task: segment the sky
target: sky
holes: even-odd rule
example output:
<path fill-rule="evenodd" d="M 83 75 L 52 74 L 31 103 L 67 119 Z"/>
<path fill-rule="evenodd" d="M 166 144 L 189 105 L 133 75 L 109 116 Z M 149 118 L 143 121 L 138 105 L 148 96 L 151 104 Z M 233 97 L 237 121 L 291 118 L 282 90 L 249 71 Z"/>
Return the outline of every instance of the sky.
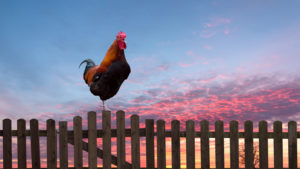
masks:
<path fill-rule="evenodd" d="M 96 111 L 101 125 L 101 99 L 91 94 L 82 77 L 84 68 L 77 68 L 82 60 L 89 58 L 100 64 L 107 50 L 120 30 L 126 32 L 127 49 L 125 51 L 126 58 L 131 68 L 131 73 L 116 95 L 105 103 L 108 110 L 112 111 L 114 118 L 116 110 L 124 110 L 126 114 L 126 127 L 130 124 L 129 117 L 134 114 L 139 114 L 142 125 L 145 119 L 164 119 L 169 130 L 171 120 L 179 118 L 183 129 L 186 120 L 192 119 L 196 121 L 207 119 L 211 123 L 210 130 L 214 130 L 213 125 L 216 120 L 223 120 L 226 131 L 230 121 L 236 119 L 239 123 L 239 129 L 243 130 L 243 121 L 252 120 L 256 132 L 259 120 L 267 120 L 269 131 L 273 130 L 272 123 L 277 120 L 282 121 L 286 132 L 288 120 L 300 121 L 300 66 L 299 62 L 300 22 L 300 1 L 216 1 L 212 0 L 202 1 L 119 1 L 31 1 L 0 1 L 0 8 L 0 119 L 12 118 L 13 129 L 16 129 L 16 120 L 22 118 L 28 121 L 34 118 L 40 120 L 41 128 L 45 128 L 45 121 L 50 118 L 60 121 L 65 120 L 72 123 L 72 119 L 76 114 L 86 118 L 88 111 Z M 199 129 L 198 123 L 195 129 Z"/>

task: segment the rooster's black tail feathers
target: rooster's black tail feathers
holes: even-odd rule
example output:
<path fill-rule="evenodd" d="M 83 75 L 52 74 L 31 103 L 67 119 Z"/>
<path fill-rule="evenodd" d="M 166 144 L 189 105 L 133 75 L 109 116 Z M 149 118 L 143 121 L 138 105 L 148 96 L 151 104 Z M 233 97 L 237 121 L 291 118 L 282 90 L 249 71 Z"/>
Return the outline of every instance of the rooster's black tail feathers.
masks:
<path fill-rule="evenodd" d="M 84 63 L 86 63 L 85 71 L 84 72 L 83 77 L 85 77 L 85 75 L 88 71 L 89 69 L 95 66 L 96 66 L 96 65 L 93 60 L 89 59 L 85 59 L 87 60 L 83 60 L 80 64 L 79 67 L 80 69 L 80 66 Z"/>

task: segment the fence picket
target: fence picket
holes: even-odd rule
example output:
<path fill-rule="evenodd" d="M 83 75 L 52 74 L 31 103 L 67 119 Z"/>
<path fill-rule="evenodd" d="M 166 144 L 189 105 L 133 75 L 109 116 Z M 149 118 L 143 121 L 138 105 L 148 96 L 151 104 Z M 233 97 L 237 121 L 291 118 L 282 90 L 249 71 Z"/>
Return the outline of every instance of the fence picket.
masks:
<path fill-rule="evenodd" d="M 82 118 L 79 116 L 77 116 L 73 118 L 74 137 L 74 168 L 77 169 L 82 169 Z"/>
<path fill-rule="evenodd" d="M 175 169 L 179 169 L 180 167 L 180 122 L 177 120 L 172 120 L 171 124 L 172 138 L 172 168 Z"/>
<path fill-rule="evenodd" d="M 154 138 L 154 120 L 152 119 L 146 119 L 146 168 L 149 169 L 154 169 Z"/>
<path fill-rule="evenodd" d="M 89 169 L 96 169 L 97 167 L 97 136 L 96 121 L 97 117 L 96 116 L 96 112 L 92 111 L 90 112 L 88 112 L 88 153 L 88 163 Z"/>
<path fill-rule="evenodd" d="M 190 120 L 189 120 L 187 121 L 186 122 L 186 153 L 187 165 L 187 169 L 195 169 L 195 134 L 194 121 Z"/>
<path fill-rule="evenodd" d="M 21 169 L 26 169 L 26 132 L 25 134 L 26 128 L 26 123 L 24 119 L 21 119 L 17 120 L 17 125 L 18 135 L 17 139 L 18 149 L 18 168 Z"/>
<path fill-rule="evenodd" d="M 215 153 L 216 157 L 216 169 L 224 169 L 224 133 L 224 126 L 222 121 L 219 120 L 215 122 L 215 134 L 216 132 L 215 141 L 215 149 L 216 149 Z"/>
<path fill-rule="evenodd" d="M 210 167 L 209 149 L 209 122 L 206 120 L 202 120 L 200 124 L 201 128 L 201 168 L 205 169 L 209 169 Z"/>
<path fill-rule="evenodd" d="M 289 165 L 289 169 L 297 169 L 297 125 L 295 121 L 289 121 L 288 124 L 288 149 Z"/>
<path fill-rule="evenodd" d="M 260 169 L 268 169 L 268 138 L 267 134 L 268 130 L 267 127 L 267 122 L 265 121 L 260 121 L 259 124 L 259 161 Z"/>
<path fill-rule="evenodd" d="M 117 153 L 118 165 L 118 169 L 125 169 L 125 115 L 124 111 L 118 111 L 117 114 Z"/>
<path fill-rule="evenodd" d="M 65 121 L 60 121 L 59 124 L 59 142 L 60 158 L 60 169 L 68 169 L 68 147 L 67 140 L 68 142 L 67 127 L 67 122 Z"/>
<path fill-rule="evenodd" d="M 11 121 L 10 119 L 4 119 L 3 122 L 3 167 L 6 169 L 11 169 L 12 167 L 12 144 Z"/>
<path fill-rule="evenodd" d="M 165 121 L 163 120 L 158 120 L 157 123 L 157 168 L 160 169 L 166 169 L 166 149 L 165 132 Z"/>
<path fill-rule="evenodd" d="M 244 124 L 245 136 L 245 168 L 254 168 L 254 163 L 253 146 L 253 125 L 252 121 L 247 120 Z"/>
<path fill-rule="evenodd" d="M 110 169 L 111 167 L 111 112 L 109 111 L 102 111 L 102 119 L 103 137 L 103 168 L 106 169 Z"/>
<path fill-rule="evenodd" d="M 55 121 L 53 119 L 49 119 L 48 121 L 47 119 L 47 168 L 50 169 L 56 169 L 57 167 L 57 151 L 56 153 L 57 147 L 56 134 Z"/>
<path fill-rule="evenodd" d="M 235 120 L 234 120 L 230 122 L 230 168 L 233 169 L 238 169 L 239 167 L 239 145 L 238 128 L 238 122 Z"/>
<path fill-rule="evenodd" d="M 31 149 L 32 165 L 32 169 L 40 169 L 40 147 L 39 134 L 38 130 L 39 132 L 38 120 L 34 119 L 30 120 L 30 129 L 31 145 Z"/>
<path fill-rule="evenodd" d="M 137 115 L 132 115 L 131 118 L 131 147 L 132 165 L 132 169 L 140 169 L 140 147 L 139 124 L 139 116 Z"/>
<path fill-rule="evenodd" d="M 280 121 L 276 121 L 273 123 L 274 141 L 274 169 L 282 169 L 283 167 L 283 154 L 282 133 L 282 122 Z"/>

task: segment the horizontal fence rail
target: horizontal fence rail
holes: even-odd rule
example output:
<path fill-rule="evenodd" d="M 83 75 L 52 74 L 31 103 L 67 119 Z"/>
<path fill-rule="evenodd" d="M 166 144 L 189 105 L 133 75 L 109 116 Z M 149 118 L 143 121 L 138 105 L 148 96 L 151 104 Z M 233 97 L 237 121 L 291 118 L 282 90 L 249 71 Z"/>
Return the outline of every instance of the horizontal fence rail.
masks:
<path fill-rule="evenodd" d="M 144 128 L 140 128 L 139 131 L 139 136 L 141 137 L 145 137 L 146 135 L 146 129 Z M 47 135 L 47 130 L 40 130 L 37 132 L 40 137 L 46 137 Z M 275 133 L 274 135 L 274 132 L 266 132 L 267 138 L 273 138 L 277 137 Z M 126 128 L 125 131 L 125 135 L 126 137 L 130 137 L 132 136 L 130 128 Z M 88 130 L 82 130 L 82 138 L 88 138 Z M 97 130 L 97 138 L 103 138 L 103 130 Z M 117 137 L 117 130 L 115 129 L 111 129 L 111 137 Z M 208 136 L 210 138 L 215 138 L 216 135 L 215 132 L 209 131 Z M 282 134 L 281 138 L 284 139 L 288 139 L 288 132 L 284 132 L 280 133 Z M 67 136 L 69 137 L 73 137 L 74 133 L 74 131 L 67 130 Z M 245 138 L 245 132 L 238 132 L 238 138 Z M 172 137 L 172 132 L 170 131 L 165 131 L 165 137 Z M 12 136 L 18 136 L 18 131 L 16 130 L 12 130 L 11 133 Z M 186 137 L 186 132 L 184 131 L 180 131 L 179 136 L 182 137 Z M 259 136 L 259 132 L 253 132 L 253 138 L 260 138 Z M 201 132 L 195 132 L 195 138 L 201 138 Z M 224 132 L 224 138 L 230 138 L 230 132 Z M 26 135 L 24 136 L 31 136 L 31 134 L 30 130 L 26 130 L 24 134 Z M 296 137 L 299 138 L 300 138 L 300 131 L 296 132 Z M 3 136 L 3 130 L 0 130 L 0 137 Z M 157 136 L 157 132 L 154 132 L 154 136 Z M 61 132 L 57 131 L 57 135 L 58 134 Z"/>
<path fill-rule="evenodd" d="M 255 168 L 253 139 L 258 138 L 259 142 L 259 168 L 268 168 L 268 139 L 273 139 L 274 149 L 274 168 L 279 169 L 283 169 L 283 139 L 288 139 L 288 164 L 290 169 L 296 169 L 298 164 L 297 159 L 297 138 L 300 138 L 300 133 L 297 129 L 297 125 L 295 121 L 288 122 L 288 132 L 282 132 L 282 122 L 276 120 L 273 124 L 273 132 L 268 132 L 268 125 L 266 121 L 260 121 L 258 126 L 259 132 L 253 132 L 253 122 L 248 120 L 244 122 L 244 132 L 238 132 L 239 126 L 238 122 L 234 120 L 229 123 L 229 132 L 224 132 L 224 122 L 219 120 L 214 123 L 215 131 L 209 131 L 209 123 L 206 119 L 199 122 L 189 120 L 185 122 L 186 131 L 180 131 L 180 121 L 172 119 L 170 132 L 165 130 L 165 121 L 160 119 L 155 122 L 153 119 L 145 119 L 145 128 L 139 128 L 140 123 L 138 114 L 130 116 L 130 128 L 125 128 L 125 111 L 118 111 L 116 114 L 116 129 L 111 129 L 111 111 L 102 111 L 102 129 L 97 129 L 97 117 L 96 112 L 88 112 L 88 118 L 87 130 L 82 130 L 82 117 L 78 116 L 73 118 L 73 130 L 68 130 L 68 122 L 62 120 L 58 124 L 58 129 L 56 129 L 56 122 L 52 119 L 46 120 L 46 130 L 39 130 L 39 125 L 38 120 L 34 119 L 30 120 L 30 129 L 26 131 L 26 121 L 22 119 L 17 120 L 17 130 L 12 130 L 11 119 L 4 119 L 2 129 L 0 135 L 3 139 L 3 168 L 8 169 L 12 169 L 13 165 L 12 153 L 12 137 L 17 137 L 17 160 L 18 168 L 23 169 L 27 169 L 26 144 L 26 137 L 30 136 L 32 168 L 41 169 L 40 137 L 46 137 L 47 159 L 47 168 L 52 169 L 56 169 L 59 163 L 60 169 L 65 169 L 69 168 L 68 161 L 68 145 L 74 146 L 74 168 L 79 169 L 83 169 L 83 151 L 88 152 L 88 165 L 90 169 L 96 169 L 99 165 L 106 169 L 110 169 L 112 164 L 119 169 L 140 169 L 141 165 L 140 158 L 141 154 L 140 150 L 141 138 L 145 138 L 146 144 L 146 169 L 154 169 L 156 163 L 158 169 L 166 169 L 166 138 L 171 138 L 172 168 L 181 168 L 180 137 L 186 138 L 185 149 L 186 147 L 186 167 L 190 169 L 195 168 L 196 158 L 195 139 L 200 137 L 201 151 L 201 164 L 202 168 L 211 168 L 210 163 L 210 138 L 215 138 L 215 160 L 216 168 L 220 169 L 224 169 L 224 139 L 229 137 L 230 143 L 230 168 L 239 168 L 240 164 L 239 155 L 240 151 L 239 146 L 239 139 L 244 139 L 244 160 L 245 168 Z M 125 137 L 131 137 L 131 162 L 126 161 Z M 112 155 L 111 150 L 112 144 L 110 139 L 115 137 L 117 141 L 117 155 Z M 103 138 L 102 149 L 97 146 L 97 138 Z M 195 125 L 200 123 L 200 131 L 195 131 Z M 104 160 L 102 164 L 97 164 L 98 157 Z M 88 143 L 82 140 L 88 138 Z M 153 129 L 156 123 L 156 130 Z"/>

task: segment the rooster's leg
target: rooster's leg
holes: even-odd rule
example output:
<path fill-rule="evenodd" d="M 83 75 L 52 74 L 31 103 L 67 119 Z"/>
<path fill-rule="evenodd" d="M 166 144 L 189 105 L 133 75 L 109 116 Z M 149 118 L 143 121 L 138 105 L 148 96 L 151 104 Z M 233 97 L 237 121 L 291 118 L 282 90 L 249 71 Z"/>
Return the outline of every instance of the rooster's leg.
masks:
<path fill-rule="evenodd" d="M 102 108 L 103 106 L 103 111 L 105 111 L 105 107 L 104 100 L 102 100 L 103 105 Z"/>

